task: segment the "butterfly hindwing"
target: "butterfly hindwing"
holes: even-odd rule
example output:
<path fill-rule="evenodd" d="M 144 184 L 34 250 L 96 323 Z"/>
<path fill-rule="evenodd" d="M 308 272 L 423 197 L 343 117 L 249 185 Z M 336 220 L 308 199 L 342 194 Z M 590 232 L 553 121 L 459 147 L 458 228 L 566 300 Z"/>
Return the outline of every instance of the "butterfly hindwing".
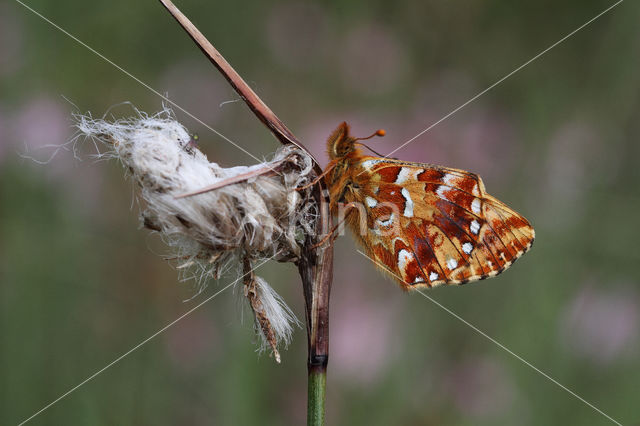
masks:
<path fill-rule="evenodd" d="M 527 220 L 498 200 L 487 194 L 480 176 L 465 171 L 426 164 L 362 156 L 351 174 L 355 188 L 350 191 L 346 201 L 364 204 L 366 211 L 366 231 L 359 238 L 370 255 L 407 289 L 422 286 L 430 287 L 441 284 L 459 284 L 494 276 L 509 266 L 530 248 L 534 238 L 534 232 Z M 352 228 L 357 234 L 361 230 L 351 221 Z"/>

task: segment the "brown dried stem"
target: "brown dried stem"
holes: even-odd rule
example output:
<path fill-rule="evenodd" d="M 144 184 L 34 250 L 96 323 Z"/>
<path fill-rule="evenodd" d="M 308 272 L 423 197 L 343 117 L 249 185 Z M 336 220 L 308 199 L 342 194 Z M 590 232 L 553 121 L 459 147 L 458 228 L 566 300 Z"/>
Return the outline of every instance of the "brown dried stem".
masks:
<path fill-rule="evenodd" d="M 331 218 L 328 207 L 329 203 L 328 194 L 325 183 L 320 179 L 314 188 L 313 197 L 319 209 L 319 219 L 316 224 L 316 232 L 314 236 L 307 236 L 301 256 L 297 264 L 302 281 L 306 308 L 306 316 L 308 343 L 309 399 L 308 412 L 308 424 L 324 424 L 324 400 L 329 343 L 329 299 L 332 280 L 333 258 L 333 245 L 331 241 L 321 247 L 315 248 L 318 237 L 327 233 L 331 224 Z M 170 0 L 159 0 L 178 22 L 202 51 L 223 75 L 251 110 L 282 144 L 292 144 L 303 150 L 313 159 L 312 155 L 284 124 L 258 96 L 196 27 L 178 9 Z M 322 169 L 314 158 L 314 171 L 317 177 L 322 174 Z"/>

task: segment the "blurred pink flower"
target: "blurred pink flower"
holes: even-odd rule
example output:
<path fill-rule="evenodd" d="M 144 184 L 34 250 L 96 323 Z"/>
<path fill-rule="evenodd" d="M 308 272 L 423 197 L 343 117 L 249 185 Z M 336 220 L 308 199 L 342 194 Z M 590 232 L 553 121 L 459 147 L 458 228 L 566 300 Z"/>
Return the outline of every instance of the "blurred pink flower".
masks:
<path fill-rule="evenodd" d="M 400 82 L 407 72 L 409 67 L 407 54 L 403 46 L 393 33 L 385 29 L 383 24 L 372 24 L 356 27 L 350 31 L 340 48 L 335 51 L 341 72 L 343 83 L 354 91 L 369 95 L 381 94 L 389 91 Z"/>
<path fill-rule="evenodd" d="M 456 365 L 445 380 L 445 385 L 459 411 L 471 417 L 492 417 L 500 415 L 508 411 L 516 398 L 517 391 L 508 374 L 498 362 L 490 358 L 475 358 L 463 360 Z"/>
<path fill-rule="evenodd" d="M 521 160 L 518 140 L 506 112 L 494 107 L 490 107 L 481 102 L 477 102 L 468 110 L 462 110 L 442 121 L 447 114 L 467 101 L 476 91 L 465 74 L 452 70 L 442 73 L 425 87 L 417 89 L 415 103 L 399 127 L 390 151 L 410 140 L 414 140 L 392 155 L 401 158 L 464 169 L 480 174 L 489 181 L 505 181 L 513 172 Z M 430 129 L 417 138 L 412 139 L 426 129 Z"/>
<path fill-rule="evenodd" d="M 640 311 L 640 298 L 635 288 L 624 286 L 609 287 L 605 290 L 598 289 L 586 284 L 566 307 L 560 323 L 560 336 L 562 343 L 568 347 L 575 356 L 584 358 L 596 364 L 607 365 L 619 360 L 624 357 L 637 352 L 638 346 Z"/>
<path fill-rule="evenodd" d="M 548 200 L 546 204 L 554 204 L 554 209 L 545 209 L 552 216 L 547 219 L 558 229 L 579 221 L 581 216 L 589 210 L 581 208 L 589 195 L 589 191 L 597 179 L 599 187 L 615 180 L 619 169 L 617 165 L 622 151 L 609 149 L 606 141 L 601 139 L 596 128 L 581 118 L 577 118 L 562 125 L 550 139 L 549 144 L 548 156 L 546 162 L 546 180 L 541 180 L 539 184 L 545 186 L 540 189 Z"/>
<path fill-rule="evenodd" d="M 12 155 L 16 160 L 20 152 L 33 160 L 25 160 L 25 165 L 35 167 L 46 173 L 51 177 L 58 178 L 70 175 L 70 171 L 77 160 L 68 151 L 60 148 L 71 139 L 73 132 L 70 114 L 71 106 L 65 110 L 63 99 L 58 101 L 47 95 L 39 95 L 38 97 L 28 100 L 11 118 L 10 126 L 7 130 L 8 136 L 7 148 L 11 146 L 10 151 L 5 154 Z M 46 162 L 46 165 L 40 165 L 35 162 Z"/>
<path fill-rule="evenodd" d="M 456 148 L 460 166 L 482 175 L 483 179 L 491 184 L 508 183 L 516 168 L 524 163 L 521 154 L 522 141 L 517 138 L 508 118 L 502 111 L 490 108 L 484 108 L 478 112 L 460 127 L 460 133 Z"/>
<path fill-rule="evenodd" d="M 29 152 L 36 151 L 47 145 L 61 145 L 68 141 L 73 131 L 71 127 L 71 122 L 69 114 L 70 106 L 66 111 L 62 105 L 62 99 L 58 102 L 46 95 L 41 95 L 28 101 L 19 111 L 16 117 L 13 119 L 12 134 L 11 138 L 14 142 L 16 149 L 24 150 L 25 145 Z"/>
<path fill-rule="evenodd" d="M 266 31 L 268 45 L 274 56 L 282 65 L 295 70 L 312 68 L 318 63 L 326 61 L 325 56 L 328 49 L 327 45 L 329 40 L 325 14 L 319 4 L 298 2 L 290 2 L 274 6 L 266 20 L 267 24 Z"/>
<path fill-rule="evenodd" d="M 309 150 L 315 157 L 323 168 L 326 166 L 329 160 L 326 147 L 326 141 L 333 130 L 346 118 L 340 114 L 337 113 L 329 115 L 322 115 L 318 114 L 299 131 L 299 135 L 300 139 Z"/>
<path fill-rule="evenodd" d="M 376 298 L 368 287 L 372 282 L 362 279 L 361 262 L 348 262 L 352 266 L 336 265 L 340 269 L 339 282 L 349 283 L 348 287 L 332 290 L 331 322 L 333 326 L 331 330 L 331 369 L 336 372 L 336 376 L 347 382 L 365 385 L 376 381 L 385 371 L 396 351 L 396 331 L 393 325 L 398 322 L 398 311 L 401 301 L 400 297 L 395 301 L 384 300 L 380 295 Z M 362 262 L 369 262 L 363 258 Z M 381 285 L 388 284 L 375 282 Z"/>
<path fill-rule="evenodd" d="M 458 140 L 451 140 L 452 133 L 456 132 L 460 125 L 464 125 L 467 117 L 472 117 L 479 111 L 483 110 L 482 103 L 478 102 L 451 115 L 447 119 L 441 120 L 452 111 L 466 102 L 477 90 L 472 80 L 466 73 L 453 69 L 441 70 L 438 74 L 427 76 L 426 82 L 414 88 L 414 99 L 406 118 L 407 135 L 404 136 L 408 139 L 430 127 L 432 128 L 410 144 L 431 143 L 443 144 L 450 156 L 457 151 Z"/>
<path fill-rule="evenodd" d="M 583 195 L 588 183 L 587 175 L 589 150 L 594 141 L 595 135 L 594 130 L 585 122 L 570 122 L 559 128 L 549 142 L 549 155 L 547 159 L 547 185 L 553 196 L 560 201 L 565 200 L 569 203 L 573 204 Z"/>
<path fill-rule="evenodd" d="M 492 183 L 506 182 L 522 162 L 520 144 L 506 112 L 477 104 L 473 113 L 463 120 L 442 122 L 391 155 L 400 159 L 466 169 L 479 174 Z M 303 141 L 322 163 L 326 165 L 326 140 L 332 130 L 341 122 L 347 120 L 355 136 L 366 136 L 383 127 L 388 134 L 383 138 L 376 138 L 366 143 L 382 154 L 390 153 L 439 120 L 459 103 L 451 104 L 446 91 L 439 86 L 445 86 L 450 90 L 454 99 L 462 98 L 461 103 L 466 100 L 460 92 L 462 87 L 465 93 L 473 93 L 469 83 L 462 74 L 452 71 L 441 76 L 439 83 L 419 91 L 415 103 L 407 113 L 399 114 L 388 111 L 388 115 L 371 114 L 361 111 L 334 112 L 324 116 L 318 116 L 300 132 Z M 366 150 L 367 155 L 374 155 Z M 452 117 L 447 120 L 457 120 Z"/>
<path fill-rule="evenodd" d="M 11 119 L 10 127 L 4 132 L 8 141 L 4 152 L 5 157 L 13 156 L 16 160 L 21 153 L 27 157 L 23 163 L 25 167 L 31 167 L 57 181 L 64 181 L 65 192 L 79 207 L 80 211 L 87 213 L 101 203 L 102 169 L 91 164 L 90 155 L 95 154 L 95 150 L 82 140 L 78 140 L 76 147 L 79 159 L 74 157 L 73 152 L 74 146 L 68 143 L 72 138 L 75 131 L 72 126 L 71 112 L 73 107 L 61 98 L 58 100 L 47 95 L 41 95 L 26 102 Z M 47 164 L 37 164 L 43 161 Z"/>

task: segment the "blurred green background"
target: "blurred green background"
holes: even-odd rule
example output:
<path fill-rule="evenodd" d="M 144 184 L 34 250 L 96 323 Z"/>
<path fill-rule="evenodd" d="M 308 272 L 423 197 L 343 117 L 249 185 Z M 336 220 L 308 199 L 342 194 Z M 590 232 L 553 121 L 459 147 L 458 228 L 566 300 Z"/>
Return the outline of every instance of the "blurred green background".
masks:
<path fill-rule="evenodd" d="M 489 192 L 513 206 L 535 225 L 538 237 L 531 252 L 500 277 L 465 287 L 432 289 L 429 295 L 620 422 L 630 424 L 639 422 L 638 387 L 640 380 L 640 160 L 640 27 L 640 5 L 628 0 L 395 154 L 399 158 L 467 169 L 482 175 Z M 149 113 L 162 109 L 160 98 L 14 1 L 0 3 L 0 424 L 17 424 L 230 282 L 232 276 L 213 283 L 195 298 L 194 282 L 178 283 L 177 272 L 159 256 L 167 251 L 158 237 L 139 229 L 133 189 L 117 162 L 94 162 L 83 148 L 81 162 L 62 150 L 45 166 L 20 156 L 24 153 L 44 161 L 55 151 L 44 145 L 65 143 L 73 133 L 70 116 L 74 110 L 100 116 L 112 105 L 128 100 Z M 340 121 L 347 120 L 359 136 L 384 127 L 388 136 L 373 143 L 383 154 L 395 148 L 612 4 L 605 1 L 342 1 L 308 2 L 289 1 L 201 2 L 183 0 L 177 3 L 294 132 L 325 163 L 324 140 Z M 374 270 L 347 235 L 337 241 L 331 312 L 331 351 L 328 381 L 327 419 L 329 424 L 520 425 L 607 424 L 611 422 L 420 295 L 404 293 Z M 257 356 L 249 313 L 237 289 L 226 291 L 32 420 L 31 425 L 303 424 L 306 417 L 306 336 L 299 329 L 280 366 L 267 356 Z M 28 0 L 27 4 L 254 154 L 266 157 L 278 144 L 240 101 L 223 79 L 157 2 Z M 176 112 L 212 160 L 227 166 L 254 163 L 250 158 L 184 114 Z M 303 319 L 302 291 L 294 266 L 271 263 L 259 270 Z M 133 114 L 127 106 L 114 109 L 116 117 Z"/>

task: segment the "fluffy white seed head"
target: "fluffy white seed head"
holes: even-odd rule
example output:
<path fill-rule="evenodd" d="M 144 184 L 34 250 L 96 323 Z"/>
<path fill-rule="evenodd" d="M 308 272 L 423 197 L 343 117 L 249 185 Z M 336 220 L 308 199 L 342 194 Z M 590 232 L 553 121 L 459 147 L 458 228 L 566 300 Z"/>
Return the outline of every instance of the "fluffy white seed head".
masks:
<path fill-rule="evenodd" d="M 273 258 L 280 260 L 295 259 L 299 254 L 299 236 L 312 232 L 316 209 L 308 201 L 308 192 L 293 190 L 308 182 L 312 166 L 312 159 L 299 149 L 289 146 L 279 148 L 272 160 L 253 166 L 224 168 L 212 162 L 192 143 L 189 133 L 175 118 L 169 109 L 152 116 L 138 112 L 139 117 L 111 122 L 79 115 L 77 126 L 81 133 L 106 144 L 110 150 L 100 155 L 107 158 L 116 157 L 121 161 L 139 187 L 144 206 L 141 213 L 142 224 L 161 233 L 167 243 L 175 249 L 175 256 L 196 267 L 203 276 L 212 274 L 231 257 L 240 253 L 254 260 Z M 175 198 L 180 195 L 192 192 L 242 174 L 271 168 L 276 171 L 204 193 L 184 198 Z"/>
<path fill-rule="evenodd" d="M 173 258 L 178 260 L 183 279 L 196 278 L 201 291 L 208 279 L 228 270 L 242 258 L 251 262 L 273 258 L 280 261 L 294 261 L 300 254 L 300 244 L 305 236 L 313 234 L 318 210 L 311 196 L 311 188 L 301 191 L 294 190 L 311 182 L 313 161 L 304 151 L 292 146 L 279 147 L 271 160 L 252 166 L 224 168 L 208 160 L 195 144 L 185 127 L 176 120 L 171 110 L 166 109 L 152 116 L 139 111 L 137 117 L 114 121 L 93 118 L 89 115 L 76 115 L 78 133 L 102 144 L 107 148 L 99 150 L 99 158 L 118 158 L 139 188 L 141 200 L 141 221 L 144 226 L 160 233 L 165 241 L 173 250 Z M 261 303 L 264 315 L 268 318 L 278 343 L 289 344 L 293 327 L 298 321 L 284 302 L 262 278 L 256 278 L 257 301 Z M 248 179 L 196 195 L 179 198 L 184 195 L 248 173 L 253 175 Z M 262 346 L 267 347 L 263 332 L 257 332 L 262 338 Z"/>

